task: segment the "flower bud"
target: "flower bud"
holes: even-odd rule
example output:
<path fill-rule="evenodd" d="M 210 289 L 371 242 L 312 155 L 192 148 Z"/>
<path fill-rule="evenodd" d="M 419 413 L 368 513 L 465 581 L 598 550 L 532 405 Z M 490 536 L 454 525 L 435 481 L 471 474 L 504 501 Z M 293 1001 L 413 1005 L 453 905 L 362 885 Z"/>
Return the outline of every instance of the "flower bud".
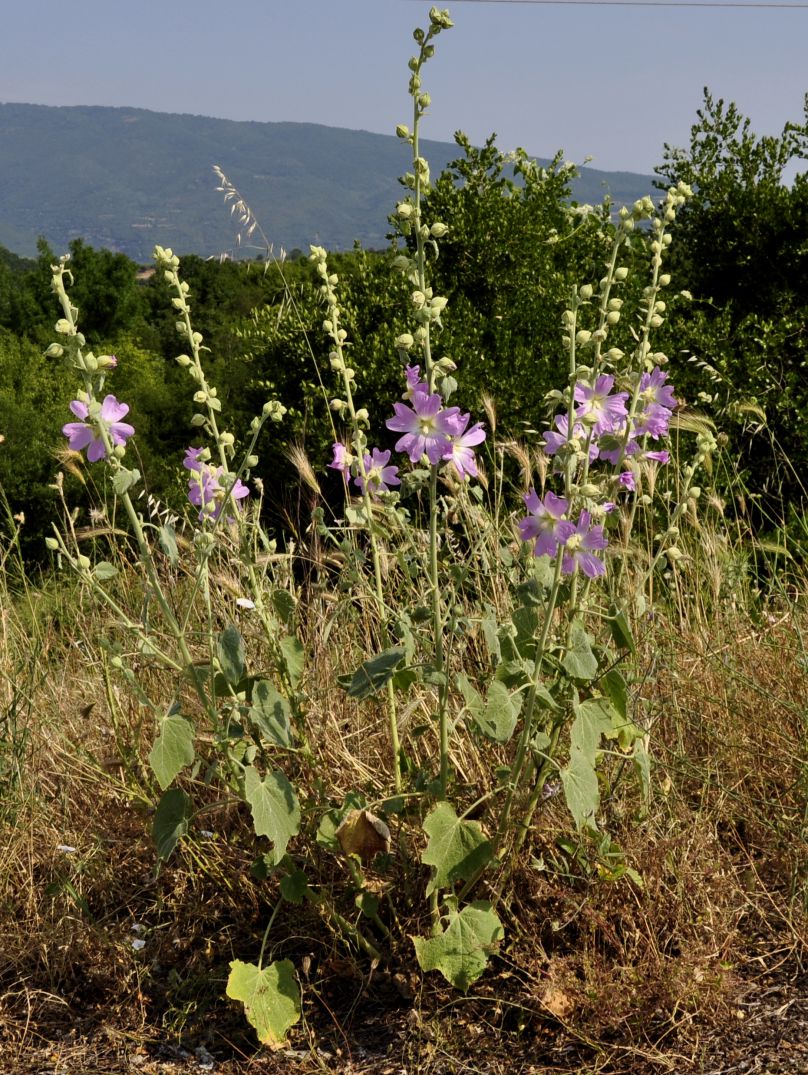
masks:
<path fill-rule="evenodd" d="M 61 318 L 55 323 L 55 331 L 60 334 L 67 335 L 71 335 L 75 332 L 74 328 L 67 319 Z"/>
<path fill-rule="evenodd" d="M 347 405 L 344 401 L 337 397 L 330 399 L 329 405 L 331 410 L 337 412 L 341 411 L 345 409 Z"/>
<path fill-rule="evenodd" d="M 431 225 L 430 232 L 433 237 L 437 239 L 443 238 L 448 233 L 449 229 L 447 225 L 441 222 L 437 222 Z"/>
<path fill-rule="evenodd" d="M 618 267 L 615 271 L 614 275 L 616 280 L 619 282 L 624 282 L 628 275 L 628 268 L 624 267 Z"/>
<path fill-rule="evenodd" d="M 665 555 L 670 563 L 674 564 L 683 558 L 683 554 L 680 549 L 675 546 L 673 546 L 665 550 Z"/>
<path fill-rule="evenodd" d="M 413 346 L 414 342 L 413 336 L 409 333 L 404 333 L 396 337 L 395 344 L 398 349 L 408 351 Z"/>
<path fill-rule="evenodd" d="M 618 323 L 620 319 L 620 312 L 616 310 L 608 312 L 606 319 L 607 325 L 614 325 Z"/>
<path fill-rule="evenodd" d="M 57 551 L 59 548 L 59 544 L 56 538 L 50 537 L 46 537 L 45 540 L 46 547 L 51 551 Z"/>
<path fill-rule="evenodd" d="M 406 125 L 402 124 L 398 124 L 396 127 L 396 134 L 398 138 L 403 139 L 409 139 L 410 135 L 409 129 Z"/>
<path fill-rule="evenodd" d="M 203 390 L 199 390 L 194 394 L 193 399 L 194 402 L 201 405 L 208 403 L 208 394 Z"/>
<path fill-rule="evenodd" d="M 45 356 L 51 358 L 61 358 L 65 354 L 64 349 L 59 343 L 52 343 L 45 352 Z"/>
<path fill-rule="evenodd" d="M 671 276 L 668 274 L 662 274 L 659 278 L 659 287 L 665 287 L 669 285 L 671 281 Z"/>
<path fill-rule="evenodd" d="M 192 416 L 190 424 L 194 427 L 200 427 L 206 424 L 206 417 L 200 413 L 196 413 Z"/>
<path fill-rule="evenodd" d="M 590 331 L 582 329 L 577 332 L 575 338 L 577 346 L 585 346 L 591 340 L 592 334 Z"/>
<path fill-rule="evenodd" d="M 413 212 L 413 206 L 407 202 L 402 202 L 397 205 L 396 212 L 399 217 L 403 219 L 407 219 L 411 217 Z"/>
<path fill-rule="evenodd" d="M 253 468 L 258 465 L 259 459 L 257 455 L 252 454 L 247 456 L 245 460 L 245 466 L 248 468 Z"/>
<path fill-rule="evenodd" d="M 90 559 L 86 556 L 82 554 L 77 556 L 77 563 L 79 567 L 84 570 L 89 570 L 91 563 Z"/>
<path fill-rule="evenodd" d="M 365 408 L 361 408 L 356 411 L 355 417 L 358 422 L 362 422 L 369 423 L 369 411 Z"/>
<path fill-rule="evenodd" d="M 587 301 L 591 299 L 593 294 L 593 287 L 589 284 L 585 284 L 580 287 L 578 292 L 579 296 L 582 301 Z"/>

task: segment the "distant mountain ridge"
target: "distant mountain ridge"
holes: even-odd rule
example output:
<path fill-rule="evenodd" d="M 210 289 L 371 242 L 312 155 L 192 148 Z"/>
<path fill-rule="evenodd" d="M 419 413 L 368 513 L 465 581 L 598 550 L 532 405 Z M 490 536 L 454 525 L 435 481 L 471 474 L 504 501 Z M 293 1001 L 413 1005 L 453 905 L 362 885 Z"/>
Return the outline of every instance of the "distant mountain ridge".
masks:
<path fill-rule="evenodd" d="M 137 261 L 148 261 L 155 243 L 204 256 L 235 251 L 237 226 L 224 204 L 211 168 L 217 163 L 240 190 L 276 249 L 306 249 L 314 242 L 333 250 L 350 249 L 356 240 L 368 250 L 386 247 L 387 218 L 402 190 L 396 179 L 409 168 L 408 147 L 394 136 L 306 123 L 235 121 L 130 108 L 95 106 L 50 106 L 0 102 L 0 244 L 23 256 L 34 254 L 37 237 L 44 236 L 56 252 L 63 252 L 71 239 L 80 237 L 93 246 L 121 251 Z M 599 203 L 607 189 L 619 205 L 653 192 L 653 176 L 584 168 L 572 191 L 578 202 Z M 435 176 L 462 152 L 454 143 L 425 140 L 420 144 Z"/>

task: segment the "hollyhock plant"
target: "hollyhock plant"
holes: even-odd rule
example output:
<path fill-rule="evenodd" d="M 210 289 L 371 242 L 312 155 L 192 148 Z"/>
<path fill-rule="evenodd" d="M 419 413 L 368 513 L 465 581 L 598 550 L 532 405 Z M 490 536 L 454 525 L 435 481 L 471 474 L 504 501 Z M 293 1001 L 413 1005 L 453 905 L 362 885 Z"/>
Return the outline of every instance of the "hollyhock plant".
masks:
<path fill-rule="evenodd" d="M 544 435 L 544 449 L 547 455 L 554 456 L 568 441 L 569 420 L 567 414 L 559 414 L 554 418 L 554 423 L 558 432 L 547 430 Z M 587 435 L 583 424 L 574 422 L 572 437 L 584 441 Z M 589 450 L 589 456 L 590 462 L 598 458 L 599 452 L 599 446 L 593 439 L 590 443 Z"/>
<path fill-rule="evenodd" d="M 81 400 L 75 400 L 70 403 L 70 410 L 81 422 L 65 424 L 62 428 L 63 434 L 67 437 L 70 450 L 79 452 L 86 448 L 88 462 L 94 462 L 106 457 L 107 451 L 103 438 L 99 435 L 97 425 L 102 424 L 114 446 L 124 445 L 127 439 L 133 435 L 135 431 L 131 425 L 121 421 L 129 412 L 129 406 L 120 402 L 111 394 L 104 397 L 95 426 L 87 421 L 89 417 L 89 405 Z"/>
<path fill-rule="evenodd" d="M 412 463 L 417 464 L 425 454 L 432 465 L 437 465 L 452 448 L 451 437 L 460 435 L 462 428 L 459 407 L 443 408 L 441 394 L 418 390 L 413 392 L 409 404 L 394 403 L 395 417 L 386 420 L 387 428 L 405 434 L 396 442 L 395 449 L 406 453 Z"/>
<path fill-rule="evenodd" d="M 340 442 L 336 442 L 332 445 L 333 457 L 331 462 L 327 464 L 329 468 L 337 470 L 345 476 L 349 475 L 351 466 L 355 460 L 355 458 L 348 447 L 344 444 Z"/>
<path fill-rule="evenodd" d="M 582 510 L 577 523 L 574 527 L 570 526 L 570 532 L 564 544 L 562 563 L 562 573 L 566 575 L 574 574 L 578 567 L 589 579 L 605 575 L 606 571 L 605 565 L 594 553 L 604 550 L 608 544 L 601 525 L 591 526 L 591 516 L 589 512 Z"/>
<path fill-rule="evenodd" d="M 524 498 L 526 508 L 531 514 L 518 523 L 520 536 L 523 541 L 534 541 L 533 555 L 537 557 L 542 555 L 555 556 L 559 547 L 564 545 L 568 539 L 575 531 L 575 526 L 564 517 L 569 509 L 569 501 L 550 492 L 546 493 L 543 499 L 539 498 L 534 488 Z"/>
<path fill-rule="evenodd" d="M 475 423 L 470 429 L 466 430 L 470 417 L 468 413 L 460 416 L 458 425 L 461 432 L 451 437 L 450 450 L 442 457 L 453 464 L 460 478 L 464 480 L 468 477 L 478 477 L 478 472 L 473 447 L 483 442 L 487 438 L 482 422 Z"/>
<path fill-rule="evenodd" d="M 210 464 L 201 460 L 203 448 L 188 448 L 182 465 L 192 472 L 188 486 L 188 497 L 191 504 L 200 509 L 198 518 L 201 522 L 207 519 L 214 521 L 219 517 L 226 498 L 231 498 L 236 502 L 249 496 L 249 490 L 238 478 L 229 493 L 221 484 L 220 480 L 224 473 L 224 467 L 214 467 Z"/>
<path fill-rule="evenodd" d="M 428 383 L 420 377 L 420 366 L 407 366 L 405 370 L 405 375 L 407 387 L 403 396 L 403 398 L 410 400 L 416 392 L 428 393 Z"/>
<path fill-rule="evenodd" d="M 389 486 L 401 484 L 398 475 L 398 467 L 388 465 L 391 454 L 390 450 L 382 451 L 374 447 L 371 454 L 365 453 L 363 457 L 365 472 L 365 477 L 360 473 L 355 476 L 354 481 L 363 493 L 367 483 L 367 491 L 374 497 L 390 491 Z"/>
<path fill-rule="evenodd" d="M 614 384 L 614 377 L 610 375 L 601 375 L 596 379 L 594 387 L 581 382 L 577 383 L 574 390 L 574 401 L 579 405 L 575 412 L 576 419 L 584 419 L 586 423 L 594 427 L 594 432 L 596 436 L 613 431 L 622 424 L 627 414 L 626 403 L 628 396 L 627 391 L 610 394 Z"/>

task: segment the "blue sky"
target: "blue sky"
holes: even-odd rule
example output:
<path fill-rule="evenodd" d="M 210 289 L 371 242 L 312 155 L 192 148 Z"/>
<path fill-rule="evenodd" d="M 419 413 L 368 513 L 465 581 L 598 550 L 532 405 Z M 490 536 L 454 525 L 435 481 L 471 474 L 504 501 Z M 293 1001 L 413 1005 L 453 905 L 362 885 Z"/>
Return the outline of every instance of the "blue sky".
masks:
<path fill-rule="evenodd" d="M 495 130 L 502 149 L 520 146 L 545 157 L 560 149 L 577 163 L 592 155 L 595 167 L 649 172 L 661 160 L 663 142 L 685 146 L 706 84 L 716 96 L 735 101 L 758 133 L 779 133 L 786 120 L 801 121 L 808 82 L 808 10 L 673 8 L 448 2 L 456 27 L 441 37 L 423 83 L 434 99 L 423 134 L 447 141 L 459 127 L 478 143 Z M 429 4 L 403 0 L 176 0 L 170 5 L 163 0 L 29 0 L 4 6 L 0 47 L 0 101 L 58 104 L 123 105 L 257 121 L 308 121 L 388 133 L 409 118 L 406 63 L 413 50 L 412 27 L 425 24 Z"/>

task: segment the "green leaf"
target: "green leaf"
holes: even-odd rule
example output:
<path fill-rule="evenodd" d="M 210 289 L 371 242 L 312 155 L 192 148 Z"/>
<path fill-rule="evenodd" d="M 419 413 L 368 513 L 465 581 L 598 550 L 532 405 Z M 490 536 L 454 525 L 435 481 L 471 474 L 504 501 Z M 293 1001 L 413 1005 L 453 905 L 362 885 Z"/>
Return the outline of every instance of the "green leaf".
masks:
<path fill-rule="evenodd" d="M 191 764 L 195 758 L 193 725 L 183 717 L 172 714 L 161 718 L 159 735 L 154 744 L 149 756 L 149 762 L 161 787 L 164 791 L 183 768 Z"/>
<path fill-rule="evenodd" d="M 562 662 L 562 665 L 571 678 L 582 681 L 589 681 L 595 678 L 598 668 L 598 664 L 591 647 L 593 640 L 580 623 L 576 623 L 571 626 L 570 633 L 570 644 Z"/>
<path fill-rule="evenodd" d="M 618 647 L 629 650 L 632 654 L 635 650 L 635 644 L 628 620 L 624 612 L 617 610 L 615 606 L 610 609 L 610 614 L 606 621 L 608 628 L 615 643 Z"/>
<path fill-rule="evenodd" d="M 295 635 L 286 635 L 280 641 L 280 647 L 292 689 L 297 690 L 302 678 L 305 662 L 305 653 L 303 645 Z"/>
<path fill-rule="evenodd" d="M 118 569 L 113 565 L 106 561 L 101 561 L 94 566 L 93 573 L 94 578 L 98 581 L 106 581 L 118 575 Z"/>
<path fill-rule="evenodd" d="M 280 891 L 284 899 L 293 904 L 298 905 L 303 904 L 308 887 L 306 875 L 302 870 L 296 869 L 294 871 L 282 877 L 280 881 Z"/>
<path fill-rule="evenodd" d="M 160 545 L 168 559 L 172 567 L 176 567 L 179 561 L 179 553 L 174 530 L 172 526 L 165 524 L 160 527 L 158 536 Z"/>
<path fill-rule="evenodd" d="M 568 764 L 560 773 L 567 804 L 579 831 L 587 827 L 596 828 L 595 815 L 599 806 L 599 786 L 596 769 L 597 754 L 602 735 L 611 732 L 614 711 L 608 698 L 592 698 L 574 706 L 576 714 L 570 733 L 570 756 Z"/>
<path fill-rule="evenodd" d="M 277 961 L 262 969 L 255 965 L 236 960 L 230 963 L 230 970 L 226 990 L 227 996 L 243 1003 L 247 1020 L 255 1029 L 261 1044 L 278 1045 L 284 1041 L 289 1029 L 299 1020 L 301 1012 L 300 992 L 294 973 L 294 966 L 290 960 Z"/>
<path fill-rule="evenodd" d="M 601 677 L 600 685 L 609 699 L 617 713 L 625 720 L 627 719 L 628 705 L 628 689 L 625 679 L 617 669 L 613 668 Z"/>
<path fill-rule="evenodd" d="M 140 480 L 141 475 L 137 469 L 128 470 L 122 467 L 114 473 L 112 479 L 113 489 L 118 496 L 122 496 Z"/>
<path fill-rule="evenodd" d="M 422 827 L 429 838 L 427 846 L 422 854 L 422 862 L 434 867 L 434 874 L 427 888 L 427 895 L 440 888 L 449 888 L 458 880 L 469 878 L 490 861 L 492 853 L 491 843 L 484 835 L 479 824 L 475 821 L 461 820 L 448 802 L 440 802 L 429 812 Z"/>
<path fill-rule="evenodd" d="M 498 664 L 494 674 L 495 680 L 502 683 L 508 688 L 516 688 L 526 683 L 532 671 L 532 664 L 521 659 L 508 659 L 502 661 Z"/>
<path fill-rule="evenodd" d="M 392 677 L 397 667 L 406 655 L 403 647 L 393 647 L 362 663 L 353 676 L 348 691 L 348 696 L 360 700 L 370 696 L 382 688 Z"/>
<path fill-rule="evenodd" d="M 254 684 L 252 692 L 252 705 L 249 711 L 249 717 L 265 739 L 276 745 L 287 748 L 292 746 L 292 732 L 290 720 L 291 715 L 288 701 L 267 680 L 259 680 Z"/>
<path fill-rule="evenodd" d="M 236 687 L 244 675 L 245 669 L 245 656 L 243 639 L 236 627 L 230 625 L 219 635 L 217 643 L 217 656 L 222 671 L 228 683 Z"/>
<path fill-rule="evenodd" d="M 166 860 L 172 853 L 179 839 L 187 833 L 191 809 L 191 800 L 180 788 L 173 788 L 164 792 L 157 806 L 152 828 L 152 836 L 160 860 Z"/>
<path fill-rule="evenodd" d="M 423 971 L 438 970 L 456 988 L 464 992 L 484 971 L 491 953 L 502 939 L 505 931 L 488 901 L 478 901 L 464 907 L 461 912 L 452 911 L 449 916 L 449 924 L 444 932 L 435 937 L 427 938 L 414 937 L 413 940 L 419 965 Z"/>
<path fill-rule="evenodd" d="M 266 836 L 272 841 L 275 864 L 279 863 L 285 854 L 288 841 L 298 833 L 300 825 L 300 807 L 292 785 L 281 771 L 272 771 L 262 781 L 255 767 L 250 766 L 245 769 L 245 797 L 250 806 L 255 831 L 258 836 Z"/>
<path fill-rule="evenodd" d="M 478 693 L 465 676 L 461 675 L 457 680 L 471 716 L 482 732 L 494 741 L 502 743 L 507 742 L 513 734 L 522 702 L 521 695 L 512 696 L 504 684 L 496 680 L 490 684 L 486 701 Z"/>
<path fill-rule="evenodd" d="M 277 614 L 288 628 L 293 621 L 297 605 L 296 600 L 288 590 L 277 588 L 272 591 L 271 600 L 274 608 Z"/>

